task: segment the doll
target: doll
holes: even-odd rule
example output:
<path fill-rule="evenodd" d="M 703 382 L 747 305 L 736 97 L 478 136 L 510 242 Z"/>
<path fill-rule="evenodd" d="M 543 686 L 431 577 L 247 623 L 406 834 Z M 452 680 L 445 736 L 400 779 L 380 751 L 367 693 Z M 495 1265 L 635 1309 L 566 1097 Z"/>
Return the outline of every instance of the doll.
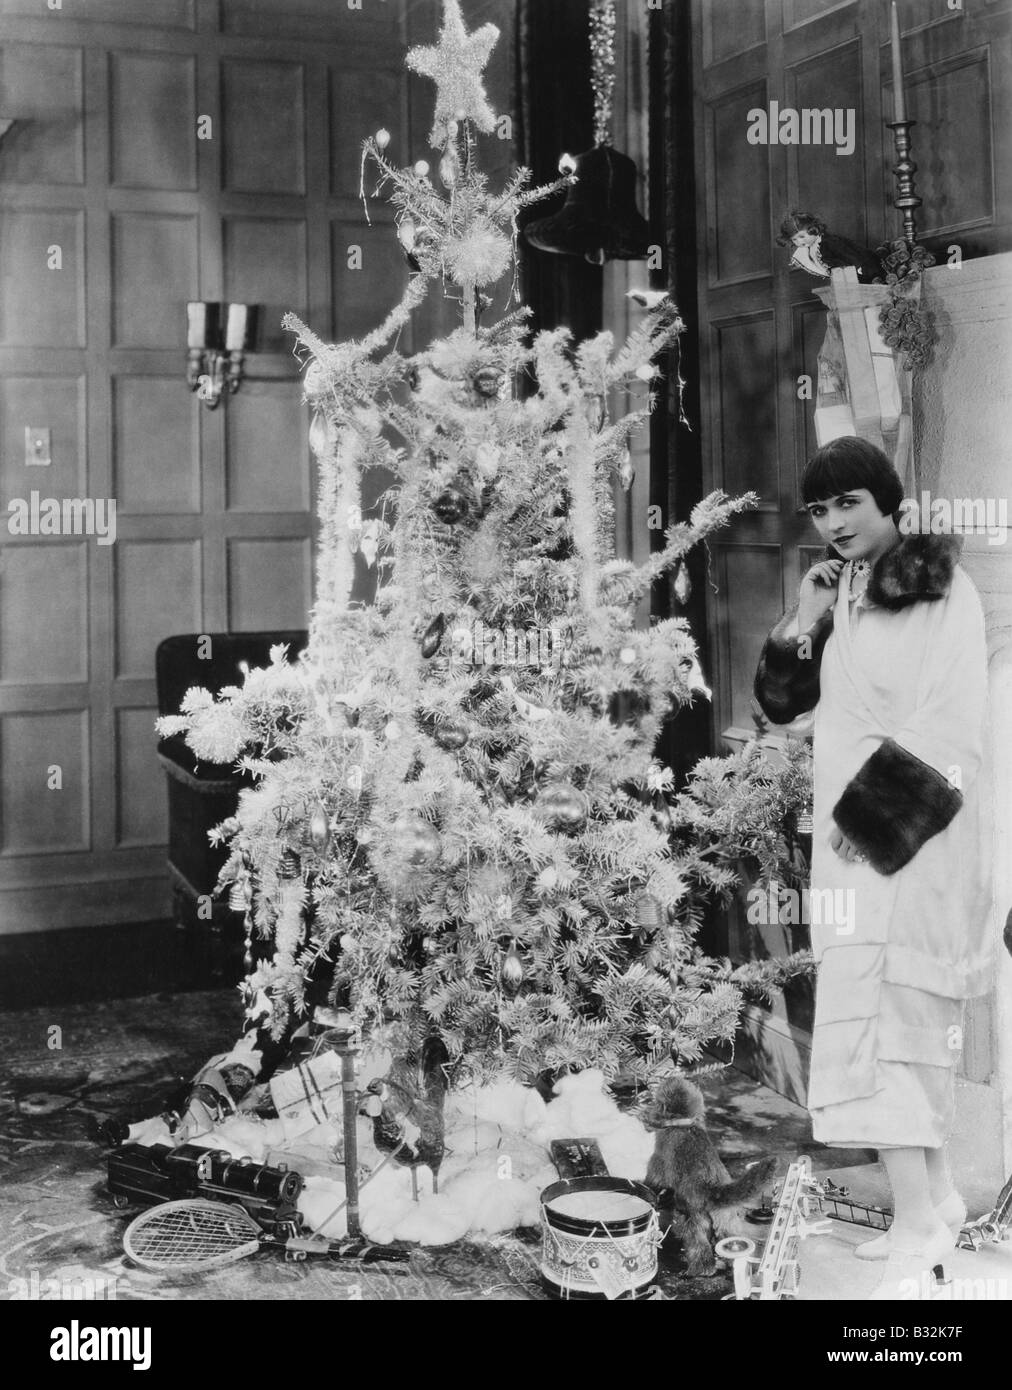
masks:
<path fill-rule="evenodd" d="M 803 269 L 813 275 L 828 278 L 832 269 L 852 266 L 857 270 L 859 282 L 867 284 L 881 280 L 882 269 L 877 255 L 869 249 L 847 239 L 830 233 L 820 219 L 809 214 L 793 211 L 783 220 L 777 240 L 778 245 L 790 245 L 794 248 L 790 262 L 791 266 Z"/>

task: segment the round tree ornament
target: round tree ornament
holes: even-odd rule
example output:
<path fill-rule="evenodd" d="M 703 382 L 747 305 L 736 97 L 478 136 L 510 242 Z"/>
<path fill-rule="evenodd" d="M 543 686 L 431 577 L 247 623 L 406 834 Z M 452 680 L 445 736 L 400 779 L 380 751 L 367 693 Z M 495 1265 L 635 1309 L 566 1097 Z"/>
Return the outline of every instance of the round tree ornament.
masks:
<path fill-rule="evenodd" d="M 586 796 L 570 783 L 559 782 L 546 787 L 537 798 L 537 808 L 548 824 L 557 829 L 570 832 L 581 829 L 586 822 L 588 813 Z"/>
<path fill-rule="evenodd" d="M 394 826 L 398 841 L 404 851 L 409 863 L 420 866 L 432 864 L 439 857 L 441 846 L 440 834 L 430 822 L 420 816 L 402 817 Z"/>

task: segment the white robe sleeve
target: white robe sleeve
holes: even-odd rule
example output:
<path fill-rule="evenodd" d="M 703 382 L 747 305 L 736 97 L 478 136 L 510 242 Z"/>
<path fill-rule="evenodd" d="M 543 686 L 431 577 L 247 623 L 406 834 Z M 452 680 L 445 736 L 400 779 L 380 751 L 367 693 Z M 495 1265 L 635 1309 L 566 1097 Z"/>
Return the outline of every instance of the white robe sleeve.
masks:
<path fill-rule="evenodd" d="M 845 788 L 832 813 L 837 825 L 880 874 L 891 875 L 910 862 L 925 842 L 945 829 L 963 805 L 962 789 L 971 784 L 980 768 L 986 692 L 986 647 L 983 616 L 975 589 L 962 571 L 957 569 L 932 636 L 932 646 L 922 672 L 916 707 L 893 737 L 885 739 Z"/>

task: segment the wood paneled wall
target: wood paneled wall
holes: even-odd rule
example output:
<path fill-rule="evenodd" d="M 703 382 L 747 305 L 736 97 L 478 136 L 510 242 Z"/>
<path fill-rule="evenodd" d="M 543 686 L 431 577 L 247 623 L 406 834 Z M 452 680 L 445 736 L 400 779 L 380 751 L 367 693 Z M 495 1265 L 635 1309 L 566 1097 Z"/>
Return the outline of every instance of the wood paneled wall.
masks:
<path fill-rule="evenodd" d="M 79 536 L 0 535 L 0 932 L 155 918 L 167 912 L 165 785 L 154 751 L 154 651 L 172 633 L 305 626 L 311 598 L 313 524 L 308 422 L 281 314 L 293 309 L 326 338 L 356 337 L 371 329 L 399 296 L 407 274 L 384 201 L 372 201 L 368 227 L 359 196 L 360 140 L 385 125 L 399 164 L 426 156 L 433 87 L 403 72 L 404 48 L 434 38 L 440 7 L 434 0 L 363 0 L 359 10 L 334 0 L 71 0 L 49 10 L 44 0 L 0 2 L 0 112 L 19 122 L 0 146 L 0 427 L 3 503 L 28 496 L 117 499 L 117 539 L 112 546 Z M 211 413 L 185 387 L 185 301 L 196 298 L 261 304 L 262 334 L 240 391 Z M 484 0 L 469 7 L 469 24 L 495 19 L 504 31 L 488 77 L 493 101 L 508 111 L 512 46 L 511 0 Z M 25 426 L 51 430 L 50 466 L 25 466 Z M 448 306 L 435 302 L 418 317 L 417 345 L 449 323 Z M 511 148 L 492 138 L 486 148 L 493 171 L 509 164 Z M 362 270 L 349 269 L 350 245 L 362 246 Z M 211 116 L 212 139 L 197 139 L 200 116 Z M 59 765 L 63 786 L 49 790 L 52 766 Z"/>

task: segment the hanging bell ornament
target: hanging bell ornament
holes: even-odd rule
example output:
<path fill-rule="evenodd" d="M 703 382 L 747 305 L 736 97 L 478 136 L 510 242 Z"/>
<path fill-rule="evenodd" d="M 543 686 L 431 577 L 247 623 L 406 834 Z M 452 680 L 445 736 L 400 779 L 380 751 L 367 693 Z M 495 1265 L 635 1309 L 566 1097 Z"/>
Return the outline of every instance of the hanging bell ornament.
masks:
<path fill-rule="evenodd" d="M 635 907 L 635 921 L 638 926 L 647 929 L 652 930 L 661 926 L 663 919 L 663 910 L 659 901 L 650 894 L 643 894 L 637 900 Z"/>
<path fill-rule="evenodd" d="M 559 168 L 564 175 L 575 176 L 569 187 L 564 205 L 557 213 L 530 223 L 524 229 L 523 236 L 535 248 L 557 254 L 583 256 L 591 264 L 603 264 L 607 258 L 640 259 L 648 257 L 650 246 L 649 228 L 636 206 L 637 169 L 633 161 L 607 145 L 598 145 L 594 149 L 560 159 Z"/>
<path fill-rule="evenodd" d="M 462 492 L 452 486 L 447 488 L 432 502 L 432 509 L 436 516 L 447 525 L 453 525 L 460 521 L 467 513 L 468 507 L 466 498 Z"/>
<path fill-rule="evenodd" d="M 504 959 L 501 972 L 504 983 L 514 987 L 522 983 L 524 972 L 521 958 L 514 942 L 507 952 Z"/>
<path fill-rule="evenodd" d="M 433 863 L 439 856 L 441 848 L 441 840 L 438 832 L 430 822 L 420 817 L 404 817 L 395 824 L 394 829 L 400 843 L 404 849 L 408 862 L 414 865 L 427 865 Z"/>
<path fill-rule="evenodd" d="M 466 745 L 469 739 L 469 729 L 463 722 L 455 720 L 447 720 L 436 726 L 433 736 L 439 746 L 449 751 L 455 751 Z"/>
<path fill-rule="evenodd" d="M 330 828 L 326 812 L 322 805 L 318 805 L 314 810 L 310 818 L 309 827 L 309 837 L 314 848 L 321 854 L 325 852 L 330 842 Z"/>
<path fill-rule="evenodd" d="M 692 592 L 692 586 L 687 565 L 683 558 L 678 565 L 673 583 L 673 592 L 678 603 L 684 606 L 690 599 Z"/>
<path fill-rule="evenodd" d="M 555 783 L 545 788 L 538 796 L 536 805 L 539 812 L 553 828 L 567 832 L 581 829 L 587 820 L 588 809 L 585 796 L 569 783 Z"/>
<path fill-rule="evenodd" d="M 626 450 L 618 470 L 618 475 L 624 491 L 628 492 L 635 478 L 635 468 L 632 461 L 630 453 Z"/>
<path fill-rule="evenodd" d="M 440 612 L 428 626 L 422 638 L 421 645 L 421 654 L 424 659 L 431 659 L 438 651 L 445 631 L 446 623 L 444 615 Z"/>
<path fill-rule="evenodd" d="M 278 879 L 283 880 L 293 880 L 300 877 L 301 873 L 299 858 L 291 848 L 285 848 L 280 857 L 278 867 Z"/>

